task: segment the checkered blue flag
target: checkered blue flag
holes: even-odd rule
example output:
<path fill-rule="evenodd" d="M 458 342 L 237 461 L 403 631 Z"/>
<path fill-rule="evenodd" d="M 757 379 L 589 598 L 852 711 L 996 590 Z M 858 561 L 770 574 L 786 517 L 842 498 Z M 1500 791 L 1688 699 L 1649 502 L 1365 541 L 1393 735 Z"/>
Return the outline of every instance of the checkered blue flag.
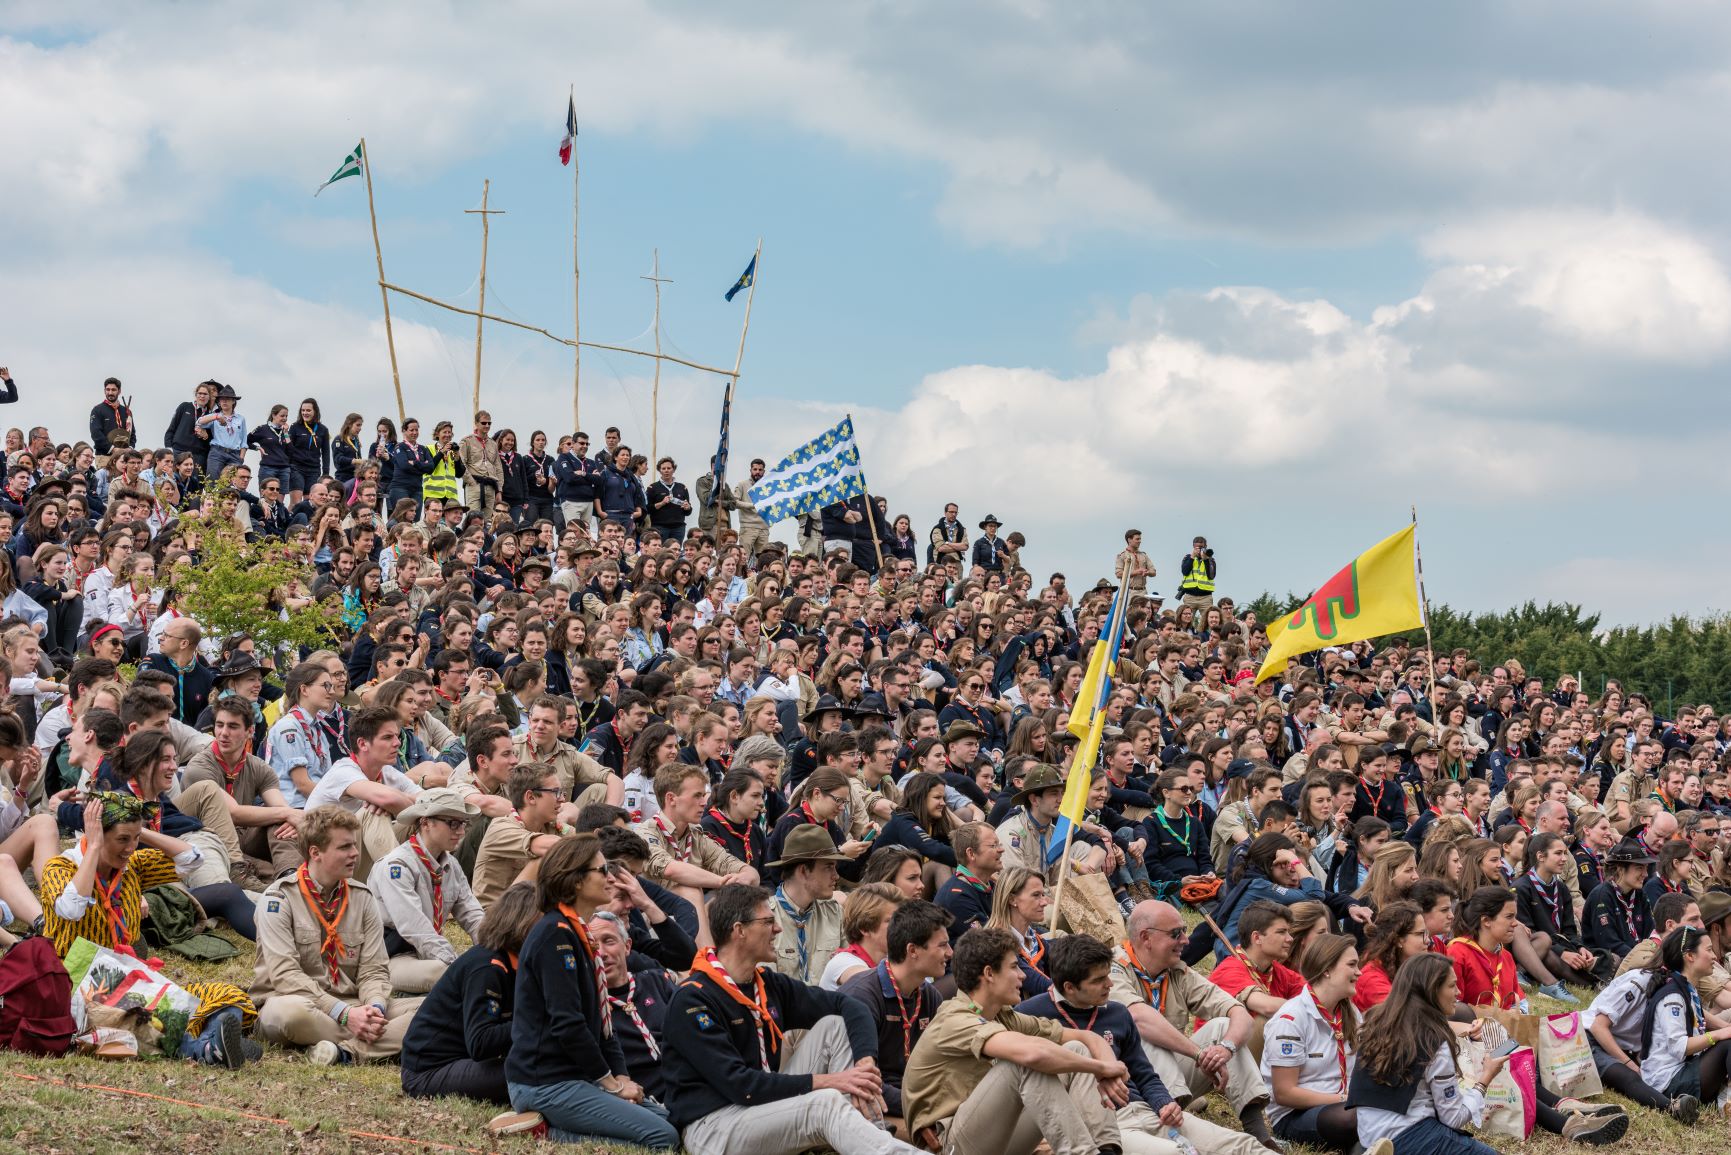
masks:
<path fill-rule="evenodd" d="M 848 417 L 816 438 L 797 448 L 775 465 L 748 493 L 751 501 L 766 524 L 800 516 L 866 492 L 852 420 Z"/>

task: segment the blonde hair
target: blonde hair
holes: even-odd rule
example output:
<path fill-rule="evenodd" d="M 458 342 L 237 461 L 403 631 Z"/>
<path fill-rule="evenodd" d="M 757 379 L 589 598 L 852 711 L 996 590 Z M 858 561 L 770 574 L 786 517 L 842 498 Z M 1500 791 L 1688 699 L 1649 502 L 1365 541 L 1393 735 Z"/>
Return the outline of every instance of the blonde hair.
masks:
<path fill-rule="evenodd" d="M 842 930 L 845 943 L 852 945 L 861 943 L 866 936 L 885 924 L 905 899 L 904 894 L 896 887 L 888 883 L 869 883 L 858 887 L 844 899 L 842 914 Z"/>

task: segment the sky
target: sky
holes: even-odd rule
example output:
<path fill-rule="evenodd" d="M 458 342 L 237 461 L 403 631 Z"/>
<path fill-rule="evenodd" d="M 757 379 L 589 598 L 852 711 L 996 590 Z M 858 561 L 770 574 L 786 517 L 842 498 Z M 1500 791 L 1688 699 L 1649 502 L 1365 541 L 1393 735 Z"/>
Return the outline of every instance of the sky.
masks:
<path fill-rule="evenodd" d="M 491 180 L 487 308 L 569 338 L 572 325 L 572 171 L 556 158 L 570 91 L 579 113 L 582 338 L 652 349 L 652 254 L 660 254 L 663 349 L 704 365 L 733 366 L 746 300 L 722 301 L 761 238 L 764 251 L 735 404 L 733 460 L 779 456 L 851 412 L 868 481 L 923 532 L 954 499 L 970 527 L 989 512 L 1028 538 L 1027 565 L 1080 584 L 1106 572 L 1126 527 L 1142 528 L 1165 594 L 1194 533 L 1216 547 L 1223 593 L 1306 592 L 1418 511 L 1429 597 L 1464 610 L 1568 600 L 1622 624 L 1721 610 L 1731 546 L 1701 529 L 1731 429 L 1731 210 L 1721 192 L 1731 154 L 1717 143 L 1731 114 L 1731 10 L 1684 2 L 1461 3 L 1427 8 L 1249 2 L 1187 7 L 1008 2 L 705 5 L 685 0 L 490 3 L 64 5 L 18 0 L 0 9 L 0 356 L 24 394 L 6 421 L 76 437 L 106 375 L 122 377 L 150 445 L 198 380 L 233 383 L 249 417 L 317 395 L 328 419 L 396 413 L 363 181 L 311 193 L 366 136 L 387 278 L 464 308 L 476 305 L 481 182 Z M 585 350 L 581 422 L 675 457 L 688 484 L 714 449 L 723 378 L 666 366 L 653 423 L 650 360 Z M 476 357 L 474 321 L 396 296 L 391 312 L 407 408 L 423 418 L 467 417 Z M 573 367 L 565 345 L 488 324 L 481 391 L 498 427 L 570 431 Z"/>

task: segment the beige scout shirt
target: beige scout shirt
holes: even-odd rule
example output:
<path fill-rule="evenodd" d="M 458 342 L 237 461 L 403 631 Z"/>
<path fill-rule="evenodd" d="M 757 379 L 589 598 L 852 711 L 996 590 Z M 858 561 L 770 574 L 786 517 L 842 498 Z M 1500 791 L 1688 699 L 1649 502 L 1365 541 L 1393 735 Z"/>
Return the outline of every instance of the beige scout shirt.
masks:
<path fill-rule="evenodd" d="M 575 798 L 581 788 L 606 782 L 611 772 L 595 759 L 572 748 L 568 744 L 555 741 L 551 755 L 544 756 L 531 752 L 529 735 L 525 734 L 514 739 L 514 745 L 519 757 L 519 764 L 533 762 L 551 765 L 559 775 L 561 786 L 570 798 Z"/>
<path fill-rule="evenodd" d="M 1111 966 L 1111 999 L 1128 1006 L 1138 1004 L 1154 1005 L 1173 1027 L 1188 1035 L 1192 1024 L 1198 1019 L 1206 1021 L 1227 1016 L 1239 1003 L 1230 995 L 1187 966 L 1180 965 L 1165 972 L 1164 990 L 1156 988 L 1152 1000 L 1138 977 L 1126 964 L 1121 949 Z"/>
<path fill-rule="evenodd" d="M 986 1019 L 972 1000 L 960 994 L 943 1002 L 907 1060 L 903 1081 L 904 1111 L 910 1131 L 916 1134 L 923 1128 L 952 1118 L 990 1070 L 994 1061 L 983 1054 L 988 1040 L 1007 1030 L 1062 1043 L 1064 1024 L 1004 1009 L 995 1019 Z"/>
<path fill-rule="evenodd" d="M 332 985 L 322 953 L 323 929 L 299 887 L 297 873 L 273 881 L 262 894 L 258 905 L 256 962 L 250 996 L 260 1009 L 275 995 L 303 995 L 327 1015 L 353 1004 L 389 1004 L 392 990 L 380 912 L 371 891 L 363 884 L 350 880 L 347 907 L 337 925 L 342 942 L 338 981 Z"/>
<path fill-rule="evenodd" d="M 634 825 L 633 829 L 644 838 L 650 849 L 650 859 L 645 875 L 656 881 L 664 881 L 668 865 L 675 861 L 687 862 L 717 875 L 728 876 L 745 868 L 745 864 L 730 854 L 695 824 L 689 825 L 682 839 L 674 840 L 655 819 Z"/>
<path fill-rule="evenodd" d="M 543 835 L 563 833 L 557 826 L 544 830 L 530 830 L 514 814 L 496 818 L 490 822 L 476 854 L 474 866 L 473 888 L 475 897 L 483 907 L 488 907 L 509 888 L 526 865 L 537 856 L 532 849 L 532 840 Z"/>
<path fill-rule="evenodd" d="M 841 904 L 833 898 L 816 900 L 809 909 L 801 931 L 801 924 L 790 911 L 785 899 L 778 892 L 771 906 L 781 928 L 775 943 L 776 954 L 775 969 L 808 985 L 817 986 L 830 960 L 843 945 Z"/>

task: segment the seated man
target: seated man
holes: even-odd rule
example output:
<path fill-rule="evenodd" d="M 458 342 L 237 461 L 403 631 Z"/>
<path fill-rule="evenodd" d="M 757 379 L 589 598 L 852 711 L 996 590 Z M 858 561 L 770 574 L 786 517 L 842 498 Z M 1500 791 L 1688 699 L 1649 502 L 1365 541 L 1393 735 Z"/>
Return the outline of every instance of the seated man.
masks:
<path fill-rule="evenodd" d="M 877 965 L 847 979 L 840 985 L 841 992 L 866 1004 L 878 1028 L 878 1064 L 882 1077 L 886 1116 L 894 1120 L 904 1119 L 902 1087 L 907 1060 L 939 1008 L 940 999 L 934 983 L 946 974 L 953 953 L 948 933 L 952 917 L 937 905 L 913 899 L 898 906 L 889 919 L 886 956 Z"/>
<path fill-rule="evenodd" d="M 1223 1092 L 1246 1132 L 1270 1148 L 1274 1146 L 1263 1111 L 1270 1094 L 1245 1044 L 1255 1022 L 1248 1010 L 1181 961 L 1188 935 L 1178 911 L 1166 902 L 1148 901 L 1136 905 L 1128 920 L 1128 942 L 1117 952 L 1112 972 L 1112 999 L 1129 1007 L 1151 1064 L 1174 1099 L 1185 1106 L 1214 1090 Z M 1192 1036 L 1186 1032 L 1198 1018 L 1204 1023 Z"/>
<path fill-rule="evenodd" d="M 949 932 L 951 946 L 969 929 L 985 925 L 990 916 L 994 881 L 1000 871 L 1002 859 L 1002 846 L 995 828 L 984 822 L 972 822 L 959 827 L 951 833 L 950 842 L 958 863 L 958 870 L 937 891 L 934 902 L 952 916 Z"/>
<path fill-rule="evenodd" d="M 927 1149 L 952 1155 L 1030 1155 L 1043 1138 L 1055 1155 L 1081 1155 L 1121 1147 L 1115 1105 L 1127 1101 L 1127 1069 L 1100 1035 L 1013 1011 L 1023 981 L 1016 935 L 1001 928 L 979 928 L 965 933 L 955 947 L 953 970 L 959 994 L 943 1003 L 909 1057 L 903 1088 L 908 1127 Z"/>
<path fill-rule="evenodd" d="M 588 753 L 580 752 L 567 743 L 560 741 L 560 724 L 564 710 L 558 698 L 543 696 L 532 701 L 528 714 L 526 731 L 514 741 L 519 761 L 543 763 L 552 766 L 560 775 L 560 784 L 576 808 L 593 803 L 621 804 L 624 797 L 624 779 Z"/>
<path fill-rule="evenodd" d="M 1021 786 L 1013 792 L 1012 800 L 1024 808 L 997 827 L 1004 867 L 1019 866 L 1042 875 L 1050 883 L 1056 880 L 1058 863 L 1050 860 L 1059 809 L 1063 801 L 1065 781 L 1061 770 L 1048 764 L 1035 764 L 1029 769 Z M 1070 855 L 1073 869 L 1078 873 L 1099 873 L 1106 860 L 1106 851 L 1079 839 L 1071 843 Z"/>
<path fill-rule="evenodd" d="M 769 968 L 778 931 L 768 892 L 759 887 L 729 886 L 716 891 L 709 911 L 717 946 L 701 953 L 668 1007 L 665 1058 L 669 1116 L 691 1155 L 792 1155 L 812 1147 L 828 1147 L 843 1155 L 912 1155 L 919 1150 L 897 1140 L 873 1122 L 882 1115 L 881 1079 L 876 1066 L 877 1033 L 868 1010 L 857 1000 L 798 981 Z M 796 1046 L 784 1049 L 784 1031 L 806 1031 Z"/>
<path fill-rule="evenodd" d="M 484 914 L 453 854 L 477 811 L 463 802 L 460 792 L 448 786 L 423 791 L 411 806 L 398 816 L 399 827 L 411 831 L 404 842 L 375 865 L 368 881 L 381 909 L 392 990 L 413 994 L 430 992 L 447 968 L 458 959 L 455 948 L 442 932 L 447 918 L 455 917 L 472 941 Z"/>
<path fill-rule="evenodd" d="M 774 943 L 777 971 L 815 987 L 832 957 L 842 946 L 842 905 L 833 897 L 839 877 L 837 863 L 847 861 L 824 826 L 808 824 L 795 827 L 783 843 L 782 858 L 766 865 L 781 872 L 781 884 L 774 894 L 773 912 L 783 932 Z"/>
<path fill-rule="evenodd" d="M 656 769 L 653 785 L 659 813 L 634 827 L 650 848 L 647 875 L 694 904 L 700 920 L 699 942 L 708 941 L 707 928 L 702 926 L 704 892 L 731 884 L 757 885 L 758 872 L 723 849 L 700 826 L 709 795 L 709 778 L 703 767 L 673 761 Z"/>
<path fill-rule="evenodd" d="M 1241 947 L 1216 965 L 1207 978 L 1211 982 L 1239 1001 L 1258 1021 L 1252 1032 L 1252 1050 L 1259 1062 L 1261 1029 L 1286 1001 L 1303 993 L 1306 983 L 1300 974 L 1285 965 L 1292 952 L 1293 941 L 1288 907 L 1267 900 L 1258 900 L 1250 903 L 1239 917 L 1237 927 Z"/>
<path fill-rule="evenodd" d="M 476 854 L 473 881 L 474 894 L 484 908 L 489 906 L 522 874 L 525 868 L 545 855 L 570 829 L 560 825 L 557 817 L 563 796 L 556 770 L 542 763 L 521 764 L 513 771 L 508 789 L 514 813 L 491 822 Z"/>
<path fill-rule="evenodd" d="M 625 920 L 611 910 L 600 909 L 594 914 L 586 925 L 597 960 L 604 969 L 608 1004 L 612 1008 L 614 1033 L 623 1052 L 629 1076 L 651 1097 L 662 1101 L 665 1092 L 663 1063 L 664 1031 L 668 1007 L 679 981 L 675 975 L 652 958 L 632 951 L 631 931 Z"/>
<path fill-rule="evenodd" d="M 362 1062 L 396 1055 L 421 999 L 391 999 L 390 973 L 379 910 L 369 889 L 351 879 L 360 856 L 360 819 L 339 806 L 308 810 L 301 829 L 306 862 L 291 876 L 276 880 L 264 891 L 258 916 L 258 945 L 251 996 L 260 1008 L 259 1030 L 269 1042 L 311 1048 L 308 1059 L 316 1065 Z"/>
<path fill-rule="evenodd" d="M 181 796 L 205 781 L 218 787 L 245 856 L 234 868 L 235 881 L 246 884 L 262 877 L 269 879 L 294 870 L 301 863 L 298 828 L 304 814 L 290 805 L 281 791 L 277 774 L 266 761 L 248 752 L 248 743 L 253 731 L 252 706 L 244 699 L 233 697 L 216 700 L 210 708 L 213 718 L 213 743 L 190 760 L 180 772 Z"/>
<path fill-rule="evenodd" d="M 422 789 L 394 766 L 401 739 L 401 726 L 394 709 L 369 705 L 356 711 L 349 722 L 349 757 L 338 760 L 319 780 L 307 798 L 307 811 L 325 805 L 337 805 L 360 818 L 362 856 L 355 873 L 369 877 L 373 864 L 387 856 L 398 845 L 391 818 L 409 807 Z"/>
<path fill-rule="evenodd" d="M 1117 1109 L 1117 1120 L 1124 1137 L 1123 1149 L 1131 1155 L 1168 1155 L 1180 1149 L 1168 1137 L 1174 1127 L 1198 1152 L 1260 1155 L 1267 1150 L 1252 1136 L 1226 1129 L 1185 1111 L 1173 1099 L 1150 1064 L 1129 1008 L 1109 1000 L 1113 949 L 1089 935 L 1072 935 L 1053 940 L 1046 959 L 1052 987 L 1016 1007 L 1019 1013 L 1062 1023 L 1105 1037 L 1128 1072 L 1129 1101 Z"/>

